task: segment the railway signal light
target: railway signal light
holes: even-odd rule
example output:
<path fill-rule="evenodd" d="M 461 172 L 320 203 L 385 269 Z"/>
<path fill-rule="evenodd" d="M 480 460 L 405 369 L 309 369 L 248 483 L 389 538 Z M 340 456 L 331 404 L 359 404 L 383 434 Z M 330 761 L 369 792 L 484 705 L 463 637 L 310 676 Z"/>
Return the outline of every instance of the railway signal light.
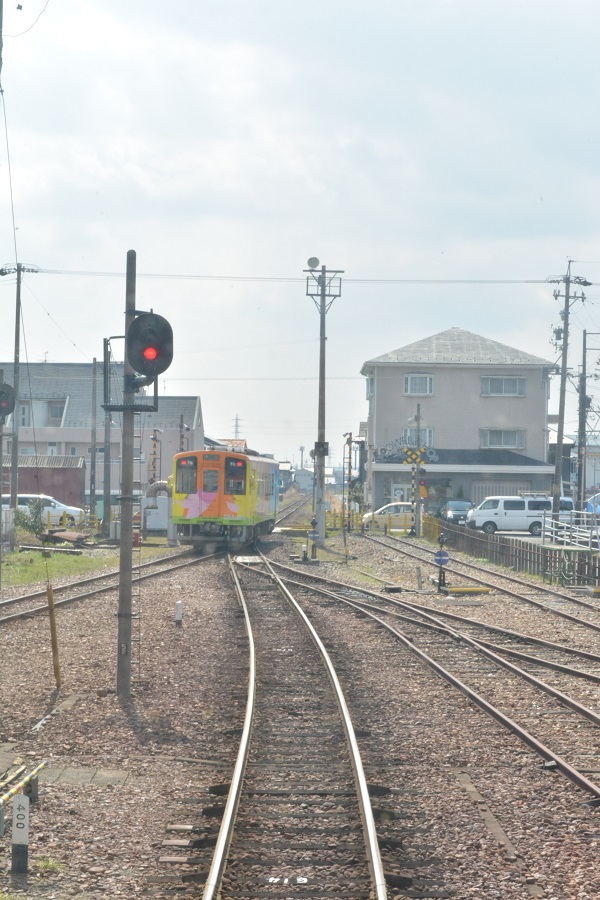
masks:
<path fill-rule="evenodd" d="M 420 478 L 419 481 L 419 493 L 421 498 L 424 499 L 428 497 L 428 490 L 424 476 L 426 472 L 426 470 L 422 468 L 419 471 Z"/>
<path fill-rule="evenodd" d="M 143 376 L 143 380 L 136 379 L 134 383 L 137 387 L 154 382 L 157 376 L 164 372 L 171 364 L 173 356 L 173 332 L 170 323 L 163 317 L 151 312 L 138 315 L 129 326 L 126 337 L 126 350 L 129 363 L 138 375 Z"/>
<path fill-rule="evenodd" d="M 3 382 L 0 386 L 0 418 L 7 416 L 14 411 L 15 405 L 15 393 L 14 388 L 10 385 Z"/>

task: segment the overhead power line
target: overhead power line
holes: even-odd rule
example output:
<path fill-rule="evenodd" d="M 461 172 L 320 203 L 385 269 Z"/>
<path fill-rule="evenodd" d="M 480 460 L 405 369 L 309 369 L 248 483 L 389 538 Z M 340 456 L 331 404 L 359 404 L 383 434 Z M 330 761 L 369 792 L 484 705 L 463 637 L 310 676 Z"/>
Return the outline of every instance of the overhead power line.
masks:
<path fill-rule="evenodd" d="M 476 285 L 486 284 L 490 285 L 547 284 L 548 278 L 530 279 L 453 279 L 443 278 L 439 279 L 415 278 L 351 278 L 345 277 L 345 283 L 366 284 L 405 284 L 410 285 L 419 284 Z M 284 283 L 297 283 L 305 281 L 304 277 L 254 276 L 220 275 L 170 273 L 151 273 L 137 272 L 137 278 L 180 280 L 195 280 L 241 282 Z M 111 272 L 57 269 L 42 269 L 38 271 L 44 274 L 87 277 L 124 277 L 124 272 Z"/>

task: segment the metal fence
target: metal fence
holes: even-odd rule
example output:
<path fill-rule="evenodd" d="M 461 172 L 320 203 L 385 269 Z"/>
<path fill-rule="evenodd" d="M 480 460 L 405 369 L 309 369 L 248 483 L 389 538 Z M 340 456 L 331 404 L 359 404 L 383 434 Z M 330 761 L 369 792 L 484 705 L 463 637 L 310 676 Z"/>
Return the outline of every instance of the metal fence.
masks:
<path fill-rule="evenodd" d="M 423 524 L 423 536 L 437 543 L 442 532 L 446 538 L 445 548 L 457 550 L 477 559 L 510 569 L 517 573 L 527 573 L 542 578 L 545 582 L 563 585 L 596 586 L 600 585 L 600 554 L 591 540 L 581 544 L 567 543 L 568 531 L 560 529 L 556 539 L 563 542 L 550 543 L 546 529 L 542 541 L 499 534 L 490 535 L 462 526 L 452 525 L 433 517 L 425 517 Z"/>

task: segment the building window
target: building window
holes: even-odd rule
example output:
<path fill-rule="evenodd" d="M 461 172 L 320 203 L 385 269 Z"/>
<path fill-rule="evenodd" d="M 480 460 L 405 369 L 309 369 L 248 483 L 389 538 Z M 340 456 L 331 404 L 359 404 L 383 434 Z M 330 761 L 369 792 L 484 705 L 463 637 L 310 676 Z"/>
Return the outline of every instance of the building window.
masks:
<path fill-rule="evenodd" d="M 53 456 L 57 455 L 57 447 L 56 443 L 49 442 L 47 448 L 47 452 L 48 456 Z"/>
<path fill-rule="evenodd" d="M 521 450 L 525 448 L 525 432 L 520 430 L 482 429 L 480 432 L 481 448 L 512 449 L 516 449 Z"/>
<path fill-rule="evenodd" d="M 505 396 L 524 397 L 526 394 L 526 378 L 520 377 L 497 377 L 485 376 L 481 378 L 481 392 L 482 396 Z"/>
<path fill-rule="evenodd" d="M 402 429 L 401 439 L 404 446 L 417 448 L 417 429 L 414 427 L 407 427 Z M 419 430 L 419 447 L 433 447 L 433 429 L 424 427 Z"/>
<path fill-rule="evenodd" d="M 373 398 L 375 394 L 375 380 L 374 376 L 368 376 L 366 379 L 366 399 L 369 400 Z"/>
<path fill-rule="evenodd" d="M 48 421 L 50 425 L 56 423 L 61 424 L 64 410 L 64 403 L 58 403 L 52 402 L 48 404 Z"/>
<path fill-rule="evenodd" d="M 411 395 L 417 395 L 424 396 L 433 394 L 433 377 L 425 374 L 412 374 L 404 376 L 404 394 Z"/>
<path fill-rule="evenodd" d="M 29 404 L 19 404 L 19 413 L 20 425 L 27 428 L 30 424 L 30 409 Z"/>
<path fill-rule="evenodd" d="M 72 456 L 76 456 L 77 454 L 77 448 L 73 446 L 71 446 L 70 449 L 70 455 Z"/>

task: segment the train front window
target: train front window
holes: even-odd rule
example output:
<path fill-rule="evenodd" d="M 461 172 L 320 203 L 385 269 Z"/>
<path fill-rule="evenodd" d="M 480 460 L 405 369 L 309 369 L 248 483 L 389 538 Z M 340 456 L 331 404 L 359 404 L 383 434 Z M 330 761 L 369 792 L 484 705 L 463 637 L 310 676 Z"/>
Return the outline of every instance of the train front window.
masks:
<path fill-rule="evenodd" d="M 225 458 L 225 493 L 238 495 L 246 493 L 246 461 L 230 457 Z"/>
<path fill-rule="evenodd" d="M 176 480 L 175 489 L 176 493 L 188 495 L 197 492 L 197 458 L 194 456 L 180 458 L 176 462 Z"/>
<path fill-rule="evenodd" d="M 218 471 L 216 470 L 205 469 L 203 473 L 203 493 L 216 493 L 218 490 Z"/>

